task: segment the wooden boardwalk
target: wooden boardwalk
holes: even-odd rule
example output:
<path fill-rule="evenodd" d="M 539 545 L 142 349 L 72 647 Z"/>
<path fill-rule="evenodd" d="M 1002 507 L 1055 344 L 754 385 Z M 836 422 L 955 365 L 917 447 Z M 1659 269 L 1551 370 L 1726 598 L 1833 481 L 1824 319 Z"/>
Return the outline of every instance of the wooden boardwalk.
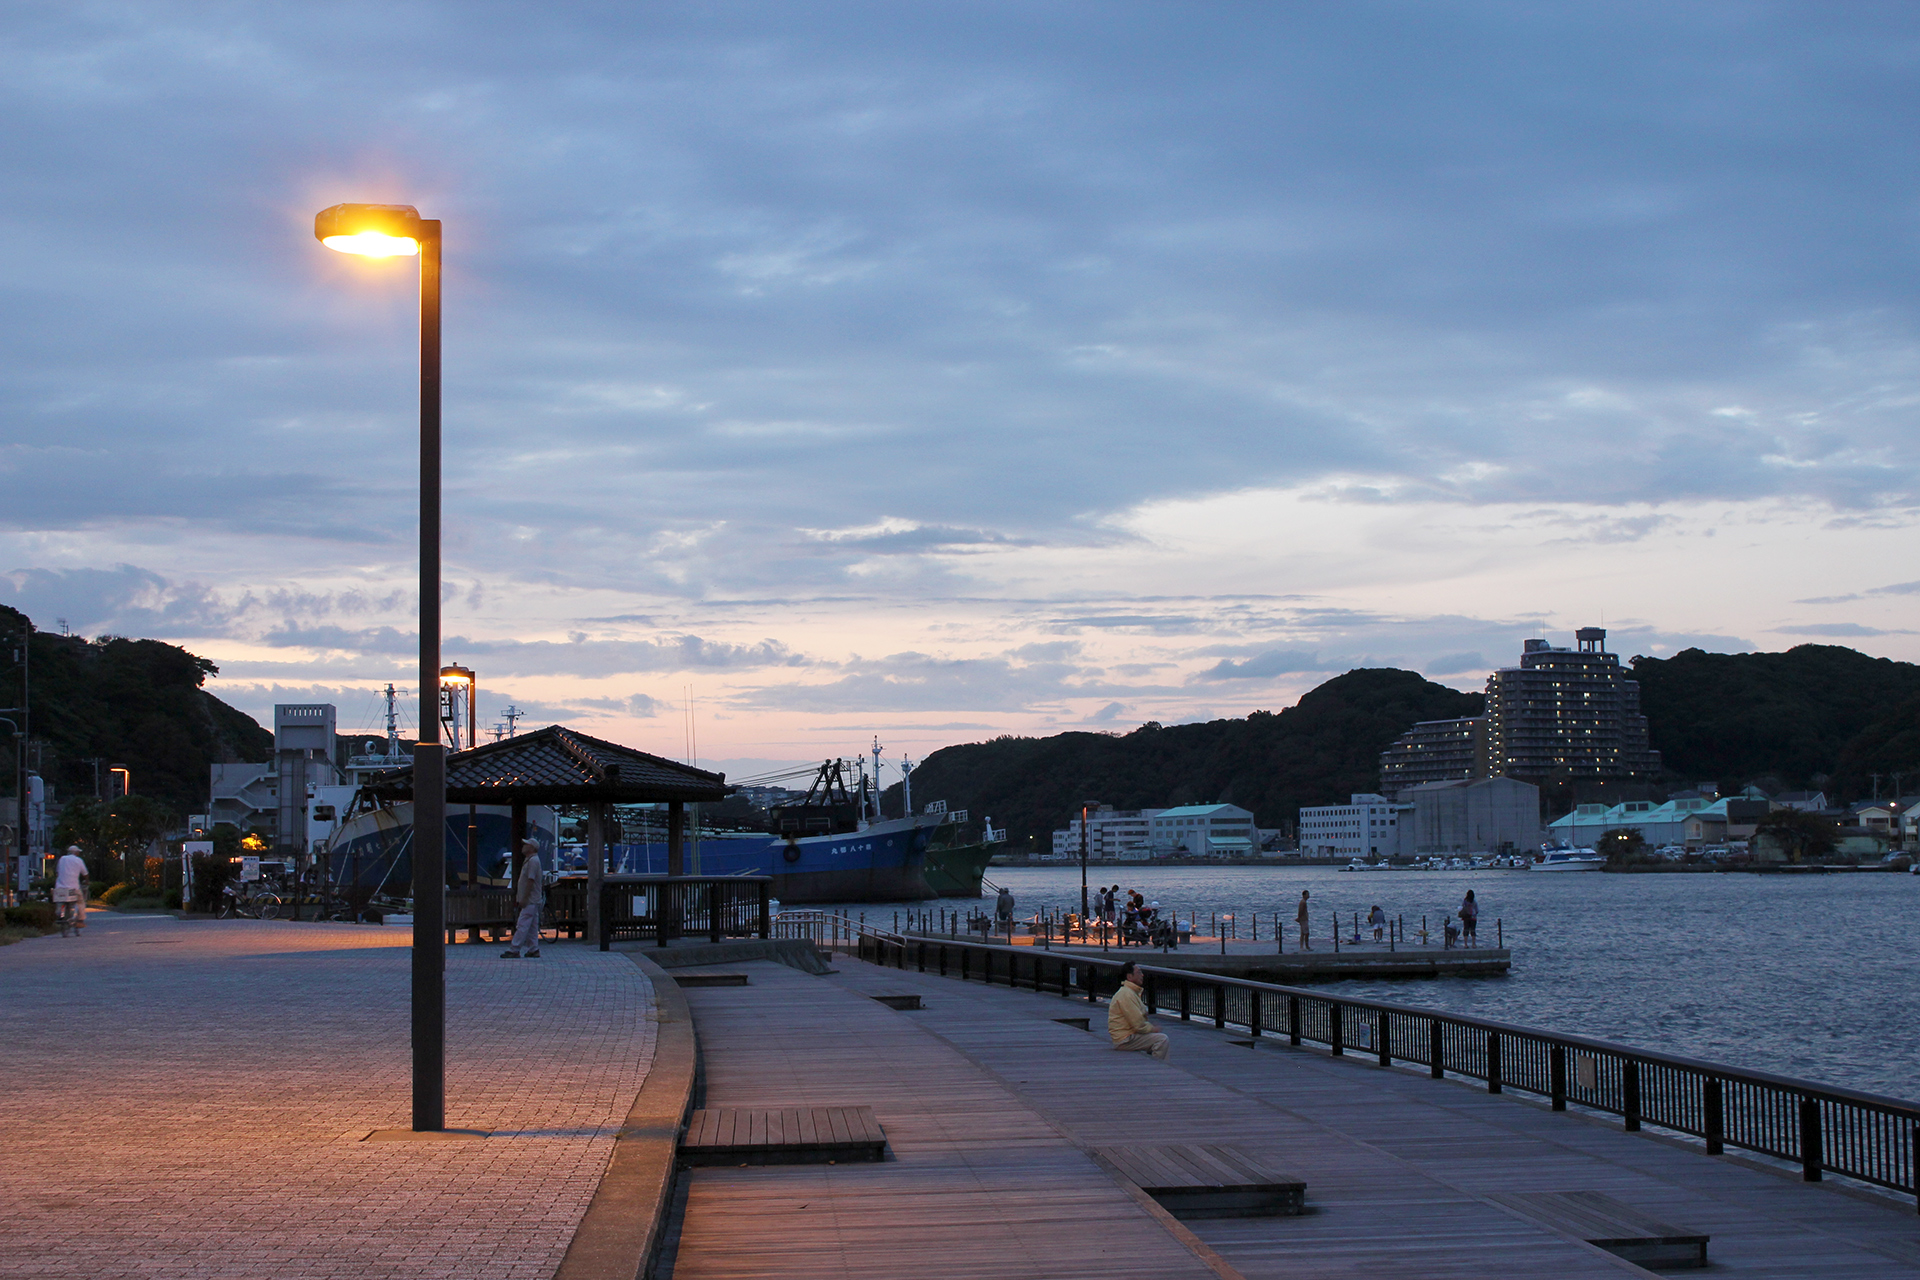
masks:
<path fill-rule="evenodd" d="M 1108 1050 L 1100 1005 L 1090 1034 L 1053 1020 L 1088 1011 L 1086 1003 L 874 967 L 846 958 L 839 974 L 810 981 L 858 992 L 923 992 L 925 1010 L 896 1014 L 989 1072 L 1017 1099 L 1082 1147 L 1151 1143 L 1223 1143 L 1253 1151 L 1306 1181 L 1307 1216 L 1193 1222 L 1186 1225 L 1244 1276 L 1572 1277 L 1648 1273 L 1503 1207 L 1492 1197 L 1511 1192 L 1599 1192 L 1657 1219 L 1712 1236 L 1712 1272 L 1791 1280 L 1920 1277 L 1920 1221 L 1911 1202 L 1865 1195 L 1834 1183 L 1807 1185 L 1794 1170 L 1773 1170 L 1579 1114 L 1563 1114 L 1470 1084 L 1264 1041 L 1250 1049 L 1240 1037 L 1158 1015 L 1152 1020 L 1173 1039 L 1170 1063 Z"/>
<path fill-rule="evenodd" d="M 1583 1243 L 1556 1235 L 1337 1128 L 1366 1115 L 1375 1082 L 1394 1076 L 1343 1063 L 1236 1048 L 1210 1031 L 1178 1030 L 1173 1065 L 1108 1051 L 1104 1037 L 1049 1020 L 1070 1012 L 1061 1000 L 842 962 L 840 974 L 818 978 L 769 964 L 752 964 L 752 986 L 688 991 L 705 1063 L 708 1108 L 871 1106 L 888 1133 L 891 1158 L 883 1164 L 693 1169 L 672 1277 L 676 1280 L 730 1277 L 1096 1278 L 1103 1280 L 1366 1275 L 1586 1278 L 1643 1273 Z M 1306 1180 L 1308 1216 L 1181 1223 L 1107 1172 L 1090 1152 L 1093 1147 L 1172 1142 L 1220 1143 L 1254 1151 Z M 1209 1052 L 1220 1066 L 1271 1074 L 1271 1102 L 1198 1067 Z M 921 992 L 926 1009 L 895 1012 L 870 996 Z M 1441 1102 L 1477 1101 L 1465 1091 L 1414 1079 Z M 1290 1100 L 1328 1108 L 1323 1118 L 1283 1104 Z"/>

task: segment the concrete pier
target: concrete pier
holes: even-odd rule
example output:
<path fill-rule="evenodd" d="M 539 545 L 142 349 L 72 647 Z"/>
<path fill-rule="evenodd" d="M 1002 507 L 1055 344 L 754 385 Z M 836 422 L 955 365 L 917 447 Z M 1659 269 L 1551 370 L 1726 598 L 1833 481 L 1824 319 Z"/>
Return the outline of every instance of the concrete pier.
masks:
<path fill-rule="evenodd" d="M 1016 935 L 1010 945 L 1021 953 L 1034 948 L 1065 955 L 1083 954 L 1109 961 L 1136 959 L 1143 964 L 1287 985 L 1342 979 L 1422 978 L 1501 975 L 1509 971 L 1512 961 L 1511 950 L 1500 946 L 1446 947 L 1364 942 L 1356 945 L 1343 942 L 1336 953 L 1330 941 L 1303 952 L 1290 945 L 1285 952 L 1278 952 L 1274 943 L 1227 939 L 1198 937 L 1174 950 L 1134 946 L 1126 947 L 1060 943 Z M 960 941 L 943 934 L 907 932 L 901 936 L 933 942 Z M 1008 944 L 1002 937 L 985 944 L 1004 950 Z M 969 945 L 982 945 L 974 934 Z"/>

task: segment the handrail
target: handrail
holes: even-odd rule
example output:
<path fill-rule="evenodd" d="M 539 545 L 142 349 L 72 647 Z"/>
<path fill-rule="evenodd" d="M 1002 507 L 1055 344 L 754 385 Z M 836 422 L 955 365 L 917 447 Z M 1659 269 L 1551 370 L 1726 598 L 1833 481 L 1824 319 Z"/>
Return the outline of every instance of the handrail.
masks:
<path fill-rule="evenodd" d="M 1548 1098 L 1556 1112 L 1572 1105 L 1621 1116 L 1630 1132 L 1647 1124 L 1704 1139 L 1709 1155 L 1733 1146 L 1799 1164 L 1806 1181 L 1819 1181 L 1826 1171 L 1920 1197 L 1920 1104 L 1892 1097 L 1467 1015 L 1219 975 L 1143 964 L 1147 1010 L 1175 1015 L 1243 1029 L 1254 1037 L 1285 1035 L 1291 1044 L 1325 1044 L 1333 1056 L 1364 1050 L 1385 1067 L 1397 1061 L 1425 1065 L 1435 1079 L 1451 1074 L 1484 1081 L 1492 1094 L 1512 1089 Z M 959 975 L 1020 986 L 1093 1000 L 1116 989 L 1133 960 L 943 938 L 902 938 L 871 930 L 858 942 L 860 958 L 947 975 L 957 965 Z"/>
<path fill-rule="evenodd" d="M 804 937 L 818 946 L 857 941 L 861 938 L 873 938 L 895 943 L 904 941 L 901 934 L 849 917 L 826 911 L 811 909 L 782 910 L 772 918 L 771 925 L 774 938 Z M 820 941 L 823 935 L 829 939 L 825 944 Z"/>

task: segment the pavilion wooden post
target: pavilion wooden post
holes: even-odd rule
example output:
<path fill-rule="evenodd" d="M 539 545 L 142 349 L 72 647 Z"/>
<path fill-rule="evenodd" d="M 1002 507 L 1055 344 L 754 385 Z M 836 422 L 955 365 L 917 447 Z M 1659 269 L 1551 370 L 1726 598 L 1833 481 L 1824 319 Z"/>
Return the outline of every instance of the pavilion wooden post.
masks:
<path fill-rule="evenodd" d="M 511 805 L 510 850 L 510 884 L 517 886 L 519 876 L 524 860 L 522 846 L 528 835 L 527 816 L 527 804 L 523 801 L 516 801 Z"/>
<path fill-rule="evenodd" d="M 590 945 L 599 945 L 602 941 L 601 932 L 604 927 L 602 916 L 602 899 L 606 857 L 605 824 L 606 804 L 595 800 L 588 805 L 588 871 L 587 938 Z"/>
<path fill-rule="evenodd" d="M 685 875 L 684 862 L 685 805 L 682 800 L 669 801 L 668 810 L 667 860 L 667 873 L 671 878 Z"/>

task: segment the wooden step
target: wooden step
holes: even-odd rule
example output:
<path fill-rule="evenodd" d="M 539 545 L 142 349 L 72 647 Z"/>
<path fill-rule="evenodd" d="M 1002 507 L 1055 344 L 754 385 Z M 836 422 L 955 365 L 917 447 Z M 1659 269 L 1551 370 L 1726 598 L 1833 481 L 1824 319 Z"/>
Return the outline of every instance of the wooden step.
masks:
<path fill-rule="evenodd" d="M 780 1109 L 712 1108 L 693 1111 L 679 1146 L 681 1158 L 694 1165 L 783 1164 L 884 1161 L 886 1134 L 869 1106 Z"/>
<path fill-rule="evenodd" d="M 922 996 L 918 994 L 901 994 L 897 995 L 874 995 L 872 999 L 895 1010 L 918 1010 L 923 1008 Z"/>
<path fill-rule="evenodd" d="M 1147 1193 L 1177 1218 L 1191 1219 L 1287 1215 L 1304 1213 L 1304 1181 L 1237 1147 L 1211 1144 L 1115 1145 L 1093 1149 L 1095 1156 Z"/>
<path fill-rule="evenodd" d="M 1563 1234 L 1577 1238 L 1633 1263 L 1648 1268 L 1707 1267 L 1707 1246 L 1711 1236 L 1665 1223 L 1597 1191 L 1584 1191 L 1489 1194 L 1486 1199 Z"/>

